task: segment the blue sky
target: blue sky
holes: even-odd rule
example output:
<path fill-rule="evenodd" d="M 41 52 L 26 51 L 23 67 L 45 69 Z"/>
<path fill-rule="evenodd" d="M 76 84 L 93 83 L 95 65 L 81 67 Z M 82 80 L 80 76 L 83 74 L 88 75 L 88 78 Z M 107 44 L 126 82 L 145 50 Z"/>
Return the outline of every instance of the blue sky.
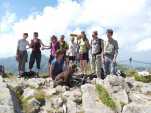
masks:
<path fill-rule="evenodd" d="M 15 12 L 18 18 L 24 18 L 28 16 L 30 14 L 34 12 L 38 12 L 42 11 L 44 7 L 49 6 L 53 6 L 57 5 L 57 0 L 0 0 L 1 5 L 0 6 L 0 16 L 3 16 L 4 15 L 4 11 L 6 10 L 10 10 L 11 12 Z"/>
<path fill-rule="evenodd" d="M 139 59 L 146 60 L 150 60 L 151 48 L 151 33 L 150 35 L 151 27 L 151 0 L 0 0 L 0 45 L 0 57 L 14 56 L 16 51 L 17 42 L 22 36 L 22 32 L 28 32 L 29 36 L 28 40 L 30 41 L 32 37 L 32 33 L 35 31 L 39 32 L 41 38 L 45 44 L 49 44 L 49 40 L 51 35 L 55 34 L 59 35 L 64 34 L 66 35 L 66 40 L 69 40 L 69 35 L 71 32 L 80 33 L 81 30 L 85 30 L 87 34 L 89 39 L 91 39 L 91 34 L 93 30 L 98 30 L 100 38 L 106 40 L 106 36 L 102 35 L 107 28 L 111 28 L 115 31 L 113 37 L 119 41 L 120 49 L 120 56 L 122 60 L 131 56 Z M 49 54 L 49 53 L 42 52 L 49 55 Z"/>

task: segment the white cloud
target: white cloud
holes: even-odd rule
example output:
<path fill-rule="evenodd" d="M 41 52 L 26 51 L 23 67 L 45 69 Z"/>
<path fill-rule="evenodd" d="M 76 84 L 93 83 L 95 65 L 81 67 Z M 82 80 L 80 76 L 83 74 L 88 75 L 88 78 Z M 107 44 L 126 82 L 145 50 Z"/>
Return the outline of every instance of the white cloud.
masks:
<path fill-rule="evenodd" d="M 82 14 L 80 20 L 78 20 L 82 22 L 83 23 L 87 23 L 92 22 L 102 24 L 108 25 L 113 24 L 117 24 L 118 21 L 121 20 L 123 21 L 124 18 L 128 16 L 130 16 L 134 14 L 138 13 L 138 11 L 142 8 L 144 4 L 144 0 L 85 0 L 83 3 L 83 5 L 81 13 Z"/>
<path fill-rule="evenodd" d="M 137 48 L 137 52 L 144 51 L 146 51 L 151 50 L 151 38 L 147 38 L 143 40 L 141 40 L 141 41 L 137 43 L 136 48 Z"/>
<path fill-rule="evenodd" d="M 21 38 L 23 32 L 27 32 L 30 34 L 29 41 L 32 37 L 32 33 L 37 30 L 40 34 L 40 38 L 47 44 L 49 43 L 49 39 L 50 35 L 57 34 L 58 36 L 61 34 L 68 34 L 71 32 L 78 32 L 82 30 L 86 31 L 90 38 L 92 30 L 98 30 L 100 35 L 105 33 L 105 28 L 109 27 L 114 29 L 115 33 L 114 37 L 119 40 L 121 48 L 127 48 L 134 45 L 138 40 L 143 39 L 142 37 L 147 34 L 148 36 L 149 31 L 148 24 L 150 25 L 151 16 L 147 18 L 145 17 L 150 14 L 146 4 L 146 0 L 84 0 L 80 3 L 75 1 L 69 0 L 58 0 L 58 5 L 55 7 L 48 6 L 44 8 L 42 12 L 37 12 L 29 15 L 27 18 L 19 19 L 19 21 L 16 21 L 16 16 L 13 14 L 5 14 L 4 19 L 2 19 L 6 21 L 1 21 L 1 28 L 3 32 L 0 36 L 0 56 L 14 55 L 16 51 L 16 43 L 19 38 Z M 12 30 L 7 33 L 3 31 L 7 30 L 8 28 Z M 143 33 L 138 34 L 138 30 L 142 30 L 143 28 Z M 140 43 L 139 45 L 135 48 L 139 48 Z M 105 40 L 105 36 L 100 36 L 103 37 Z M 103 29 L 102 26 L 106 26 Z M 10 44 L 3 44 L 8 43 Z"/>
<path fill-rule="evenodd" d="M 6 13 L 2 18 L 0 24 L 0 31 L 3 32 L 10 32 L 11 28 L 11 26 L 12 28 L 14 21 L 15 23 L 16 17 L 15 13 L 11 13 L 7 11 Z"/>

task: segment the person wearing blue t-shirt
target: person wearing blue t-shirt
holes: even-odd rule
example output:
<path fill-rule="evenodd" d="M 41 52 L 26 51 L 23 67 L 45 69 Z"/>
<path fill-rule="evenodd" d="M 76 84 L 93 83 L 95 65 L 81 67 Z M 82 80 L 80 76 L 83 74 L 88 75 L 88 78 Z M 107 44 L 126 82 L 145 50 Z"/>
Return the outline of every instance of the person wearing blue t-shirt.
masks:
<path fill-rule="evenodd" d="M 64 71 L 63 67 L 64 69 L 64 62 L 63 58 L 64 54 L 62 51 L 58 51 L 57 50 L 55 59 L 51 62 L 50 69 L 50 78 L 51 76 L 52 80 L 55 80 L 56 76 Z"/>
<path fill-rule="evenodd" d="M 70 85 L 69 83 L 70 79 L 72 76 L 75 71 L 76 73 L 76 67 L 78 67 L 74 64 L 68 67 L 65 67 L 64 65 L 64 61 L 63 56 L 64 58 L 64 52 L 62 51 L 57 51 L 56 54 L 55 59 L 51 62 L 50 69 L 50 76 L 54 82 L 54 87 L 56 87 L 58 85 Z"/>

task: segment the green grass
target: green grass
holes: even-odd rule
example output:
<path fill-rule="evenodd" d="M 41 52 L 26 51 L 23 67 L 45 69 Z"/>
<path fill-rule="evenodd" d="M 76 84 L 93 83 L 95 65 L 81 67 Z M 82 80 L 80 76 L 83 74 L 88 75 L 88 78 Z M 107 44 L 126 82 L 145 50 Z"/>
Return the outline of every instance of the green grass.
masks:
<path fill-rule="evenodd" d="M 127 69 L 129 70 L 125 70 L 127 71 L 125 72 L 127 76 L 132 77 L 134 77 L 138 75 L 138 72 L 134 69 Z"/>
<path fill-rule="evenodd" d="M 119 64 L 117 64 L 117 68 L 122 71 L 124 72 L 130 69 L 127 65 Z"/>
<path fill-rule="evenodd" d="M 140 76 L 137 71 L 138 70 L 132 69 L 129 69 L 125 70 L 125 72 L 126 76 L 131 77 L 135 77 L 133 78 L 137 81 L 140 81 L 146 83 L 147 83 L 151 82 L 151 74 L 147 76 Z"/>
<path fill-rule="evenodd" d="M 30 113 L 30 111 L 32 108 L 31 109 L 32 105 L 30 105 L 27 103 L 29 99 L 33 98 L 31 97 L 30 97 L 23 99 L 23 95 L 22 97 L 23 91 L 21 87 L 16 87 L 18 88 L 14 89 L 15 92 L 19 102 L 20 106 L 24 113 Z"/>
<path fill-rule="evenodd" d="M 98 94 L 99 98 L 102 102 L 103 104 L 107 106 L 113 110 L 116 110 L 116 104 L 110 96 L 106 89 L 101 85 L 97 84 L 96 85 L 96 90 Z"/>
<path fill-rule="evenodd" d="M 37 90 L 34 95 L 35 96 L 31 96 L 24 99 L 22 98 L 21 100 L 22 108 L 25 113 L 32 113 L 33 111 L 32 112 L 33 106 L 31 103 L 28 103 L 29 100 L 33 98 L 34 98 L 40 102 L 40 106 L 44 105 L 45 103 L 45 93 L 41 90 Z"/>
<path fill-rule="evenodd" d="M 8 79 L 16 78 L 16 76 L 12 73 L 5 73 L 1 76 L 3 76 L 3 78 L 10 78 Z"/>
<path fill-rule="evenodd" d="M 21 104 L 23 112 L 27 113 L 31 113 L 32 112 L 32 108 L 33 106 L 27 102 L 29 101 L 29 100 L 33 98 L 33 96 L 23 99 L 22 97 L 21 102 Z"/>
<path fill-rule="evenodd" d="M 32 109 L 33 107 L 28 101 L 33 98 L 34 98 L 39 101 L 41 106 L 45 104 L 45 95 L 44 91 L 43 91 L 40 89 L 35 89 L 35 93 L 34 96 L 26 97 L 28 98 L 23 98 L 22 93 L 23 95 L 23 89 L 21 87 L 17 87 L 13 89 L 12 89 L 15 93 L 17 97 L 22 110 L 23 110 L 24 113 L 32 113 Z"/>
<path fill-rule="evenodd" d="M 136 81 L 140 81 L 146 83 L 147 83 L 151 82 L 151 75 L 145 76 L 134 75 L 136 76 L 134 77 Z"/>
<path fill-rule="evenodd" d="M 133 78 L 137 81 L 140 81 L 146 83 L 147 83 L 151 82 L 151 75 L 145 76 L 143 76 L 139 75 L 137 71 L 133 69 L 130 69 L 126 71 L 126 75 L 128 76 L 135 77 Z"/>
<path fill-rule="evenodd" d="M 40 73 L 39 76 L 41 78 L 48 78 L 49 77 L 48 73 Z"/>
<path fill-rule="evenodd" d="M 41 103 L 45 102 L 45 96 L 46 98 L 45 93 L 45 92 L 41 90 L 37 90 L 37 91 L 34 96 L 36 100 L 37 100 Z"/>

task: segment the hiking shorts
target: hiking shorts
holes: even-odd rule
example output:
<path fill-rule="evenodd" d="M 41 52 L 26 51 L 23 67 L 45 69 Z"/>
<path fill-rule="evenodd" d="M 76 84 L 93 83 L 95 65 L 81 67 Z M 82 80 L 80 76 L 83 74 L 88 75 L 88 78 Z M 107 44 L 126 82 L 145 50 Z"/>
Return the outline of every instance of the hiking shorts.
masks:
<path fill-rule="evenodd" d="M 87 53 L 83 53 L 81 54 L 80 52 L 80 60 L 87 60 L 88 62 L 88 54 Z"/>
<path fill-rule="evenodd" d="M 53 60 L 54 60 L 55 56 L 51 55 L 50 54 L 49 63 L 50 65 Z"/>
<path fill-rule="evenodd" d="M 69 60 L 71 61 L 75 61 L 76 60 L 76 56 L 69 56 Z"/>

